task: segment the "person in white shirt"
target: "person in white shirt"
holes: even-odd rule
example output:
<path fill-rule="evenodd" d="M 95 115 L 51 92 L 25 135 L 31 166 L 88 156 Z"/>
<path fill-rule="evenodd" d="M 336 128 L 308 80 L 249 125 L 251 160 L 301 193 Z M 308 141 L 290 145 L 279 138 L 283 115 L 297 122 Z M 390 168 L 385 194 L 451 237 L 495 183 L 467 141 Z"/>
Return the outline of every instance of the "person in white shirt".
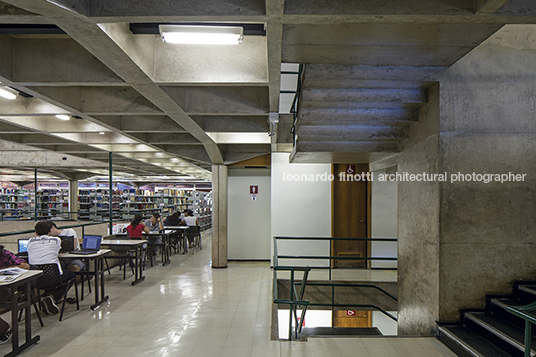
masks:
<path fill-rule="evenodd" d="M 35 225 L 35 231 L 36 237 L 31 238 L 28 243 L 28 261 L 30 265 L 57 263 L 61 276 L 62 282 L 65 282 L 75 277 L 74 272 L 62 269 L 58 256 L 59 251 L 61 247 L 61 238 L 50 236 L 48 235 L 52 227 L 50 223 L 42 220 Z M 41 300 L 46 313 L 51 314 L 59 313 L 59 309 L 56 304 L 63 294 L 65 288 L 58 288 L 54 287 L 44 289 L 45 291 Z"/>
<path fill-rule="evenodd" d="M 181 225 L 192 226 L 198 226 L 198 221 L 197 217 L 195 217 L 193 212 L 192 210 L 188 210 L 186 211 L 185 212 L 185 216 L 182 222 L 181 221 Z M 188 237 L 189 248 L 193 248 L 193 237 Z"/>
<path fill-rule="evenodd" d="M 80 250 L 80 245 L 75 230 L 71 228 L 63 229 L 58 229 L 57 225 L 52 221 L 45 221 L 51 225 L 50 233 L 49 231 L 48 235 L 50 236 L 59 237 L 61 240 L 61 237 L 66 237 L 70 236 L 74 237 L 75 250 Z M 75 272 L 78 272 L 83 269 L 85 265 L 83 261 L 79 259 L 65 259 L 60 261 L 62 268 Z"/>

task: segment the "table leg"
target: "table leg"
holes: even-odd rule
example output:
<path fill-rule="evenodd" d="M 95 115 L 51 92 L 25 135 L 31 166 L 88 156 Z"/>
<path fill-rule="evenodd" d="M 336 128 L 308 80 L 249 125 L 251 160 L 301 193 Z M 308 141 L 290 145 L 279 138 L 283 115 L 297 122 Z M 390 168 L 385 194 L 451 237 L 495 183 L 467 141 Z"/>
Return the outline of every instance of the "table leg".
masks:
<path fill-rule="evenodd" d="M 140 261 L 138 265 L 139 258 L 140 260 L 143 255 L 143 246 L 139 245 L 141 246 L 135 248 L 135 281 L 132 282 L 132 285 L 135 285 L 140 282 L 146 279 L 143 275 L 142 266 L 141 262 Z M 138 248 L 139 250 L 139 255 L 138 252 Z"/>
<path fill-rule="evenodd" d="M 95 259 L 94 265 L 94 269 L 95 289 L 95 304 L 91 305 L 91 309 L 94 310 L 104 303 L 109 300 L 109 296 L 105 295 L 104 274 L 104 257 L 101 256 Z M 99 293 L 99 280 L 100 282 L 100 296 Z"/>

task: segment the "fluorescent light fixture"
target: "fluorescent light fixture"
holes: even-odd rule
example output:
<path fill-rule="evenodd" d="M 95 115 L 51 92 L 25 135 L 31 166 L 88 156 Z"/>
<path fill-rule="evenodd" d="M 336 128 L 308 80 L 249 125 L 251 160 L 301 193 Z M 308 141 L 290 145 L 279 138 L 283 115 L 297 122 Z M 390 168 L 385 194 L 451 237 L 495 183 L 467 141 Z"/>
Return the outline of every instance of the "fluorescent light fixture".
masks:
<path fill-rule="evenodd" d="M 0 88 L 0 96 L 7 99 L 12 100 L 16 99 L 17 96 L 18 95 L 9 90 L 8 89 Z"/>
<path fill-rule="evenodd" d="M 69 115 L 61 114 L 57 114 L 59 115 L 55 115 L 55 117 L 61 120 L 68 121 L 66 120 L 70 120 L 70 116 Z"/>
<path fill-rule="evenodd" d="M 207 132 L 206 134 L 213 139 L 215 143 L 220 144 L 270 144 L 271 140 L 267 132 Z"/>
<path fill-rule="evenodd" d="M 199 25 L 195 26 L 189 25 L 160 25 L 159 30 L 162 36 L 163 41 L 167 43 L 184 44 L 231 45 L 237 45 L 242 43 L 243 35 L 243 27 L 225 26 L 203 26 Z"/>
<path fill-rule="evenodd" d="M 105 135 L 105 132 L 101 132 L 103 131 L 99 132 L 100 135 Z"/>

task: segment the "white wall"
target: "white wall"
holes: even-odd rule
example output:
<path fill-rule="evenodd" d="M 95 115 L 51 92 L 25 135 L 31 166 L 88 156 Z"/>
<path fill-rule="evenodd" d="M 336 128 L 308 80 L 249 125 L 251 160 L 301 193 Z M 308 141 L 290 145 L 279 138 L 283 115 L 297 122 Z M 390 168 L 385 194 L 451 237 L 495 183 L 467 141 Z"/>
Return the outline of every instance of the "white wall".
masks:
<path fill-rule="evenodd" d="M 230 169 L 228 173 L 228 260 L 256 260 L 261 259 L 268 260 L 271 256 L 270 207 L 271 193 L 270 170 Z M 251 185 L 258 186 L 258 194 L 255 201 L 252 201 L 249 189 Z"/>
<path fill-rule="evenodd" d="M 320 175 L 331 175 L 331 164 L 289 164 L 289 153 L 272 153 L 272 183 L 271 236 L 324 237 L 331 237 L 331 180 L 322 181 Z M 329 241 L 321 242 L 304 241 L 300 242 L 287 242 L 279 241 L 278 246 L 279 254 L 308 255 L 329 255 Z M 303 175 L 301 174 L 312 175 L 316 178 L 318 173 L 318 180 L 304 181 L 299 180 L 295 181 L 286 179 L 286 175 Z M 318 265 L 327 266 L 330 261 L 299 261 L 300 265 Z M 287 260 L 284 265 L 296 263 Z M 272 252 L 273 254 L 273 244 L 271 243 Z M 280 260 L 279 265 L 284 264 Z"/>
<path fill-rule="evenodd" d="M 371 232 L 373 238 L 397 238 L 397 181 L 378 181 L 378 174 L 383 172 L 373 172 L 374 175 L 372 183 L 371 202 L 372 225 Z M 371 242 L 371 257 L 397 257 L 397 242 Z M 397 268 L 397 261 L 386 261 L 379 260 L 371 262 L 372 268 Z"/>

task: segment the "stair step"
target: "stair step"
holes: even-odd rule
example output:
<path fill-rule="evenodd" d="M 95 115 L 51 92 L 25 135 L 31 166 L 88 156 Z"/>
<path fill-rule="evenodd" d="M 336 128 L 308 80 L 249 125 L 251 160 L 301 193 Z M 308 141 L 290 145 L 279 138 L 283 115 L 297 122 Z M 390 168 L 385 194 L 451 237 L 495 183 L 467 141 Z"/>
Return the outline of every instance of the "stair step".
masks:
<path fill-rule="evenodd" d="M 480 334 L 495 342 L 494 343 L 510 353 L 522 356 L 524 351 L 524 328 L 521 328 L 515 324 L 499 316 L 492 314 L 483 312 L 465 313 L 465 326 L 477 331 Z M 531 345 L 536 346 L 536 338 L 533 337 Z"/>
<path fill-rule="evenodd" d="M 517 296 L 520 300 L 524 301 L 528 304 L 533 302 L 536 301 L 536 285 L 519 285 L 517 291 Z"/>
<path fill-rule="evenodd" d="M 512 323 L 520 327 L 520 328 L 524 328 L 525 323 L 523 319 L 514 315 L 507 311 L 508 306 L 521 306 L 526 305 L 526 302 L 519 300 L 511 298 L 492 298 L 490 301 L 490 309 L 491 313 L 495 314 L 503 318 L 508 320 Z"/>
<path fill-rule="evenodd" d="M 464 357 L 516 357 L 513 355 L 508 353 L 475 332 L 464 326 L 450 325 L 438 325 L 439 339 L 459 356 Z"/>

